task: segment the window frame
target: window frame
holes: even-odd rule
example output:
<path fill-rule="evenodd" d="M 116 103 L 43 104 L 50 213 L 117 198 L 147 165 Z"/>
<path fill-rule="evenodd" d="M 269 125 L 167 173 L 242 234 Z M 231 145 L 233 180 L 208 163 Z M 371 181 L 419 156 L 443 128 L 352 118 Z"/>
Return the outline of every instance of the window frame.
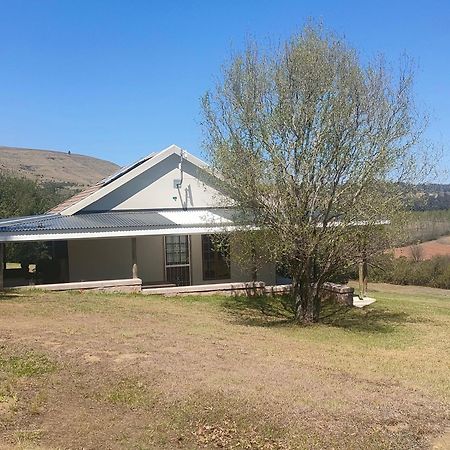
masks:
<path fill-rule="evenodd" d="M 180 283 L 175 283 L 179 286 L 187 286 L 192 285 L 191 253 L 191 239 L 190 235 L 165 235 L 163 240 L 164 244 L 164 280 L 167 282 L 171 281 L 168 276 L 169 272 L 179 271 L 180 275 L 184 274 L 188 276 L 180 277 L 183 281 Z M 179 261 L 173 262 L 169 256 L 171 253 L 174 257 L 183 254 L 186 256 L 185 262 Z M 183 246 L 185 251 L 179 252 L 181 251 Z"/>
<path fill-rule="evenodd" d="M 229 262 L 230 253 L 228 241 L 228 250 L 226 255 L 218 251 L 213 249 L 213 243 L 210 234 L 205 234 L 201 236 L 201 244 L 202 266 L 202 277 L 203 281 L 227 280 L 231 280 L 231 266 Z M 209 277 L 206 272 L 211 272 L 212 271 L 215 273 Z M 226 271 L 222 274 L 223 267 L 226 267 Z M 207 266 L 212 264 L 212 268 Z M 208 255 L 207 259 L 204 255 Z"/>

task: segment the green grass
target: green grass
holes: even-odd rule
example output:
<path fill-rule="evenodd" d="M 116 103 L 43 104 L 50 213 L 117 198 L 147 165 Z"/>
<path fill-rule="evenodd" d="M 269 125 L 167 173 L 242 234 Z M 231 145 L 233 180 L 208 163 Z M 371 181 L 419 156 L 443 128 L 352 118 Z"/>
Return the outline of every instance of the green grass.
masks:
<path fill-rule="evenodd" d="M 49 359 L 46 355 L 33 352 L 32 350 L 20 355 L 0 356 L 0 371 L 16 377 L 30 377 L 37 376 L 54 372 L 58 366 L 54 362 Z"/>
<path fill-rule="evenodd" d="M 240 297 L 224 299 L 222 305 L 233 314 L 237 322 L 249 326 L 274 328 L 280 333 L 302 345 L 306 344 L 319 354 L 326 364 L 336 369 L 377 380 L 388 378 L 412 387 L 419 386 L 423 389 L 443 396 L 446 400 L 450 399 L 450 385 L 448 377 L 448 335 L 450 327 L 450 294 L 446 291 L 425 289 L 426 294 L 419 293 L 406 295 L 402 293 L 390 292 L 373 284 L 371 294 L 377 298 L 376 303 L 363 309 L 353 308 L 331 304 L 323 305 L 320 325 L 300 327 L 294 322 L 293 312 L 287 300 L 282 298 L 258 297 L 247 299 Z"/>
<path fill-rule="evenodd" d="M 99 398 L 114 405 L 124 405 L 132 408 L 135 407 L 150 408 L 157 400 L 157 395 L 151 392 L 147 385 L 143 382 L 135 379 L 124 379 L 110 387 Z"/>

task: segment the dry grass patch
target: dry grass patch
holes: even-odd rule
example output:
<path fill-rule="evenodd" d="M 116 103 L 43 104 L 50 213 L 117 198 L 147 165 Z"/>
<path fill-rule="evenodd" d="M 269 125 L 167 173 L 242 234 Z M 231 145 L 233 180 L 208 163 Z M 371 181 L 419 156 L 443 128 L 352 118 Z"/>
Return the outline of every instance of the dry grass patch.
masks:
<path fill-rule="evenodd" d="M 53 293 L 33 292 L 3 297 L 0 302 L 0 440 L 9 448 L 27 445 L 45 448 L 171 449 L 176 448 L 283 449 L 287 448 L 396 449 L 426 448 L 448 427 L 450 388 L 448 378 L 450 308 L 448 291 L 402 288 L 379 285 L 371 287 L 378 302 L 364 310 L 327 305 L 323 312 L 323 322 L 320 326 L 300 327 L 293 324 L 289 301 L 268 298 L 190 297 L 175 298 L 85 293 Z"/>

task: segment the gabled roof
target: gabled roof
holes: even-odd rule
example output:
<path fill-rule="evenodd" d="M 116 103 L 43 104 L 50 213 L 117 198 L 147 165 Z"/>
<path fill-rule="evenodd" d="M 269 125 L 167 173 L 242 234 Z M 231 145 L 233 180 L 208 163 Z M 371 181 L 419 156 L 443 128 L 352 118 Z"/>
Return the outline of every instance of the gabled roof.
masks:
<path fill-rule="evenodd" d="M 131 180 L 163 160 L 172 154 L 181 155 L 182 149 L 176 145 L 172 145 L 157 153 L 152 153 L 141 159 L 131 164 L 120 169 L 120 170 L 91 187 L 77 194 L 50 210 L 48 214 L 56 213 L 64 215 L 73 215 L 90 205 Z M 203 169 L 208 167 L 204 162 L 187 152 L 183 151 L 183 158 Z"/>
<path fill-rule="evenodd" d="M 236 227 L 232 220 L 233 213 L 232 209 L 205 206 L 197 207 L 192 206 L 188 209 L 162 207 L 142 209 L 110 209 L 106 211 L 89 210 L 90 205 L 143 174 L 146 181 L 149 169 L 170 157 L 170 166 L 174 163 L 173 155 L 184 155 L 182 159 L 203 170 L 209 171 L 208 166 L 196 157 L 173 145 L 158 153 L 153 153 L 122 169 L 91 187 L 77 194 L 45 214 L 41 215 L 0 220 L 0 242 L 41 241 L 143 236 L 154 235 L 185 234 L 204 234 L 222 232 Z"/>
<path fill-rule="evenodd" d="M 94 185 L 76 194 L 48 211 L 49 214 L 56 213 L 60 213 L 65 210 L 76 205 L 76 204 L 85 199 L 105 186 L 111 182 L 119 178 L 153 157 L 157 153 L 151 153 L 145 157 L 127 166 L 122 167 L 117 171 L 111 175 L 103 179 Z"/>

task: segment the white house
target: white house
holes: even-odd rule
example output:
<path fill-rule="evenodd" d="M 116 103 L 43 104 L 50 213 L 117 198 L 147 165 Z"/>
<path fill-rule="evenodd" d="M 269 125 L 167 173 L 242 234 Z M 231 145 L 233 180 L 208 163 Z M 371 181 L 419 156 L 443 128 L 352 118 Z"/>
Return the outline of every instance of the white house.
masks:
<path fill-rule="evenodd" d="M 72 282 L 127 279 L 133 278 L 142 280 L 143 286 L 170 285 L 196 285 L 245 281 L 251 281 L 251 271 L 240 268 L 233 260 L 233 247 L 228 258 L 216 251 L 211 241 L 211 235 L 233 229 L 232 210 L 218 206 L 223 204 L 205 162 L 173 145 L 158 153 L 151 154 L 96 184 L 59 205 L 44 215 L 0 220 L 0 242 L 53 241 L 60 267 L 58 282 Z M 258 279 L 269 284 L 275 284 L 275 268 L 273 264 L 269 264 L 258 272 Z"/>

